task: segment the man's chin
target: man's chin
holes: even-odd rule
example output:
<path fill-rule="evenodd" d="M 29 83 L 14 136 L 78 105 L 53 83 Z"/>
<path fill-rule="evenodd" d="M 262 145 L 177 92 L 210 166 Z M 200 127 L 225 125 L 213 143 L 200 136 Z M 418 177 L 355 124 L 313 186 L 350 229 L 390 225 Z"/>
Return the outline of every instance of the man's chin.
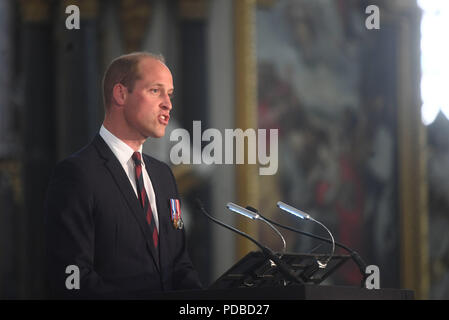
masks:
<path fill-rule="evenodd" d="M 165 130 L 161 132 L 153 132 L 147 136 L 149 137 L 147 138 L 160 138 L 164 137 L 165 133 Z"/>

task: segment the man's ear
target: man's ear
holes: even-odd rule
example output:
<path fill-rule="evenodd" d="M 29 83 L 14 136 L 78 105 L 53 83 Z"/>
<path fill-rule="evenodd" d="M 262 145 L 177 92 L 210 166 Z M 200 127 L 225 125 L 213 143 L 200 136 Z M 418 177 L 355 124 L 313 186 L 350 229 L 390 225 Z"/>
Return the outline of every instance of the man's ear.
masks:
<path fill-rule="evenodd" d="M 117 105 L 122 106 L 123 106 L 126 100 L 128 94 L 128 90 L 127 89 L 123 84 L 119 83 L 118 83 L 116 84 L 115 84 L 112 90 L 112 98 Z"/>

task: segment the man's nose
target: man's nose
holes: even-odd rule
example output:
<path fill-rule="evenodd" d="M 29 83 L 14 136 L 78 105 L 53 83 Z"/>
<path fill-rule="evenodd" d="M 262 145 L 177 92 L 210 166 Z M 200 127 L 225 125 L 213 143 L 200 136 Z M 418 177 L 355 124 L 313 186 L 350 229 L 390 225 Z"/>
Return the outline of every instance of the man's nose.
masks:
<path fill-rule="evenodd" d="M 164 98 L 161 105 L 162 108 L 169 111 L 172 109 L 172 103 L 169 95 L 167 94 L 165 94 Z"/>

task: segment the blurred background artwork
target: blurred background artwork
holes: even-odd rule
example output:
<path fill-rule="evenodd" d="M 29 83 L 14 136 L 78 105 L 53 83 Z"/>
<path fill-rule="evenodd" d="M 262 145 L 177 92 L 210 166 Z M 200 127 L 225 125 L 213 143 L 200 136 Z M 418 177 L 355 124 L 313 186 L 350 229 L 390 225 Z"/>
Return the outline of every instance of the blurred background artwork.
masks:
<path fill-rule="evenodd" d="M 302 230 L 326 236 L 319 226 L 287 216 L 275 206 L 280 200 L 306 211 L 332 231 L 336 240 L 356 250 L 367 263 L 379 265 L 382 288 L 403 288 L 415 290 L 417 299 L 449 299 L 449 176 L 449 100 L 447 86 L 449 74 L 448 45 L 443 36 L 449 29 L 449 4 L 444 0 L 117 0 L 0 0 L 0 299 L 45 298 L 45 282 L 43 276 L 43 203 L 48 180 L 56 163 L 87 144 L 98 131 L 103 118 L 101 79 L 106 66 L 115 56 L 134 51 L 147 51 L 163 54 L 173 74 L 176 91 L 170 124 L 163 139 L 146 141 L 143 151 L 170 164 L 169 151 L 176 142 L 169 139 L 171 130 L 182 127 L 192 133 L 192 121 L 201 121 L 201 129 L 254 128 L 279 130 L 278 171 L 274 175 L 260 176 L 256 165 L 172 165 L 180 189 L 190 254 L 206 287 L 254 248 L 246 241 L 210 223 L 194 206 L 194 199 L 199 197 L 214 216 L 249 233 L 275 250 L 282 249 L 279 240 L 269 228 L 237 216 L 224 208 L 227 202 L 256 207 L 266 216 Z M 329 245 L 284 231 L 289 252 L 329 252 Z M 361 277 L 353 263 L 349 262 L 328 280 L 328 284 L 359 285 Z M 67 30 L 65 8 L 71 4 L 80 6 L 80 30 Z M 365 25 L 367 6 L 375 4 L 380 10 L 380 30 L 368 30 Z"/>
<path fill-rule="evenodd" d="M 394 231 L 398 229 L 397 190 L 395 184 L 398 175 L 395 167 L 396 157 L 394 147 L 397 142 L 395 127 L 396 120 L 394 102 L 395 98 L 384 85 L 389 85 L 382 77 L 391 78 L 393 70 L 391 63 L 382 53 L 387 51 L 383 42 L 388 36 L 380 32 L 375 36 L 365 29 L 363 8 L 359 2 L 297 1 L 277 1 L 272 7 L 257 9 L 257 51 L 259 78 L 259 127 L 280 128 L 280 171 L 276 182 L 278 192 L 272 197 L 263 197 L 261 208 L 271 207 L 278 198 L 308 212 L 333 230 L 338 239 L 357 251 L 370 262 L 389 272 L 382 274 L 383 284 L 389 287 L 399 287 L 399 235 Z M 347 269 L 342 275 L 346 283 L 359 284 L 361 279 L 356 269 Z M 316 243 L 307 239 L 297 238 L 295 250 L 306 252 L 312 249 Z M 375 55 L 363 49 L 373 44 L 377 51 Z M 314 233 L 321 232 L 315 225 L 306 225 Z M 267 195 L 273 194 L 273 190 L 266 190 Z M 369 85 L 369 89 L 362 90 L 364 85 Z M 268 182 L 260 186 L 271 186 Z M 328 245 L 323 252 L 330 251 Z"/>

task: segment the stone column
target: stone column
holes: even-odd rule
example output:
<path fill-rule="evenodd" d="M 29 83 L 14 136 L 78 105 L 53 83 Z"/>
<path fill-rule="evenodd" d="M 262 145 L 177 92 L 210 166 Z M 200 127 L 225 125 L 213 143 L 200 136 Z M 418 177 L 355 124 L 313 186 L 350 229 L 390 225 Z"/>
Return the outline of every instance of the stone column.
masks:
<path fill-rule="evenodd" d="M 22 122 L 23 128 L 22 132 L 23 148 L 22 156 L 23 170 L 24 200 L 25 214 L 20 220 L 18 232 L 24 247 L 19 246 L 17 250 L 25 256 L 21 264 L 22 272 L 23 298 L 41 298 L 44 292 L 44 276 L 43 259 L 44 255 L 43 234 L 43 205 L 48 182 L 55 160 L 55 134 L 54 125 L 55 119 L 53 69 L 51 10 L 51 1 L 39 0 L 25 0 L 20 2 L 20 9 L 21 23 L 20 27 L 21 51 L 21 64 L 24 83 L 24 101 Z"/>
<path fill-rule="evenodd" d="M 14 135 L 12 123 L 13 110 L 12 109 L 12 87 L 11 83 L 12 79 L 13 53 L 13 31 L 12 27 L 13 19 L 13 2 L 9 0 L 0 2 L 0 116 L 0 158 L 4 158 L 10 156 L 14 151 Z"/>

